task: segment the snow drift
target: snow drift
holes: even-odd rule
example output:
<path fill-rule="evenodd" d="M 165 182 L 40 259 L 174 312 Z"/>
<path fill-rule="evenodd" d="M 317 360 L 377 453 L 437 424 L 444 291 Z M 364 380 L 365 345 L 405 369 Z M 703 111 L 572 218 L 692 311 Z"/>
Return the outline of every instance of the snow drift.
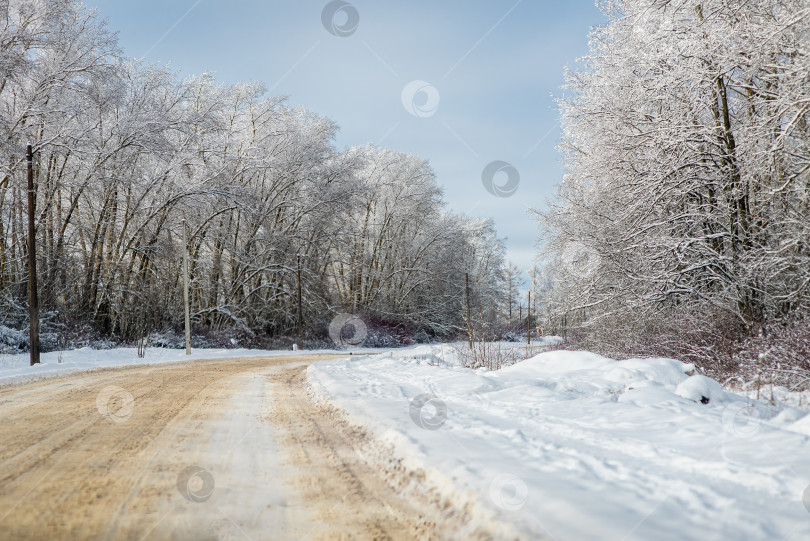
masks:
<path fill-rule="evenodd" d="M 587 352 L 552 351 L 492 373 L 458 367 L 450 347 L 422 347 L 409 351 L 311 364 L 307 375 L 316 394 L 342 408 L 394 448 L 410 466 L 425 468 L 444 480 L 438 490 L 470 491 L 500 519 L 514 524 L 527 537 L 548 537 L 559 541 L 581 539 L 806 539 L 810 534 L 810 515 L 801 500 L 810 482 L 810 442 L 799 430 L 807 422 L 802 411 L 782 405 L 772 405 L 724 391 L 716 381 L 694 373 L 694 366 L 670 359 L 631 359 L 620 362 Z"/>

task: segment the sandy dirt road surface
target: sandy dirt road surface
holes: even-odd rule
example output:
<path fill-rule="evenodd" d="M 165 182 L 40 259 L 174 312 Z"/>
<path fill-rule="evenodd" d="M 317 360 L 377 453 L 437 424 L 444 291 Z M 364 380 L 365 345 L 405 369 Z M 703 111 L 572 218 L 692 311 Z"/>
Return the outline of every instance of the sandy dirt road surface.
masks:
<path fill-rule="evenodd" d="M 432 491 L 420 489 L 419 473 L 405 470 L 392 458 L 384 468 L 366 460 L 374 445 L 363 431 L 345 421 L 339 412 L 314 404 L 306 394 L 304 372 L 308 363 L 329 357 L 259 357 L 238 359 L 195 361 L 164 365 L 146 365 L 82 373 L 0 388 L 0 539 L 108 539 L 112 540 L 219 539 L 402 539 L 489 538 L 487 531 L 469 531 L 464 510 L 455 509 Z"/>

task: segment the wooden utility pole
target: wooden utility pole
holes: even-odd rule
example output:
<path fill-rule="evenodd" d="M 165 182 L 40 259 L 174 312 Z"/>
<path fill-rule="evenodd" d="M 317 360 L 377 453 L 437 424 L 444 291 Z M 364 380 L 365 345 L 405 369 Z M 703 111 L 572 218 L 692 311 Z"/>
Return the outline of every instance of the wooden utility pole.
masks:
<path fill-rule="evenodd" d="M 182 219 L 182 238 L 183 260 L 183 287 L 184 299 L 185 321 L 185 335 L 186 355 L 191 355 L 191 341 L 190 318 L 189 291 L 189 274 L 188 255 L 187 232 L 187 227 L 186 220 Z"/>
<path fill-rule="evenodd" d="M 35 193 L 33 179 L 33 152 L 32 145 L 28 143 L 26 152 L 27 166 L 28 210 L 28 283 L 30 340 L 30 366 L 40 363 L 40 352 L 38 294 L 36 263 L 35 203 Z"/>
<path fill-rule="evenodd" d="M 531 291 L 528 292 L 527 316 L 527 343 L 530 347 L 531 343 Z"/>
<path fill-rule="evenodd" d="M 299 349 L 303 349 L 303 333 L 302 310 L 302 295 L 301 272 L 302 274 L 301 257 L 299 253 L 298 257 L 297 274 L 297 324 L 298 338 L 297 343 Z"/>
<path fill-rule="evenodd" d="M 472 351 L 473 345 L 473 332 L 471 316 L 470 295 L 469 278 L 469 274 L 465 272 L 465 290 L 466 304 L 467 318 L 468 334 L 469 346 Z"/>
<path fill-rule="evenodd" d="M 509 324 L 511 327 L 512 315 L 512 294 L 513 278 L 510 274 L 509 278 L 508 287 L 508 292 L 509 314 Z"/>

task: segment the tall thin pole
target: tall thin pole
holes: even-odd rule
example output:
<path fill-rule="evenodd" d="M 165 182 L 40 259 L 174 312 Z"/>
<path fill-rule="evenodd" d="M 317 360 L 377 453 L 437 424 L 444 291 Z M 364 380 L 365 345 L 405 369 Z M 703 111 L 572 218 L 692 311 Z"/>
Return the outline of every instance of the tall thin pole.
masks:
<path fill-rule="evenodd" d="M 527 317 L 527 343 L 530 347 L 531 343 L 531 291 L 529 291 L 528 294 Z"/>
<path fill-rule="evenodd" d="M 303 349 L 303 340 L 302 303 L 302 293 L 301 274 L 302 270 L 301 265 L 301 257 L 299 253 L 298 257 L 297 274 L 297 305 L 298 347 L 299 349 Z"/>
<path fill-rule="evenodd" d="M 473 332 L 471 316 L 470 296 L 469 275 L 468 273 L 465 273 L 465 290 L 466 304 L 467 318 L 468 334 L 469 346 L 471 350 L 473 347 Z"/>
<path fill-rule="evenodd" d="M 39 364 L 40 360 L 39 317 L 37 286 L 36 253 L 35 214 L 35 193 L 33 179 L 33 152 L 32 145 L 28 144 L 26 153 L 27 163 L 28 213 L 28 283 L 30 342 L 30 365 Z"/>
<path fill-rule="evenodd" d="M 509 277 L 508 288 L 508 292 L 509 314 L 509 324 L 511 327 L 512 315 L 512 311 L 513 305 L 512 298 L 513 300 L 512 293 L 513 280 L 512 276 Z"/>
<path fill-rule="evenodd" d="M 188 256 L 187 233 L 186 219 L 182 220 L 183 230 L 182 240 L 183 258 L 183 287 L 184 297 L 185 319 L 185 335 L 186 355 L 191 355 L 191 342 L 190 319 L 189 290 L 189 273 Z"/>

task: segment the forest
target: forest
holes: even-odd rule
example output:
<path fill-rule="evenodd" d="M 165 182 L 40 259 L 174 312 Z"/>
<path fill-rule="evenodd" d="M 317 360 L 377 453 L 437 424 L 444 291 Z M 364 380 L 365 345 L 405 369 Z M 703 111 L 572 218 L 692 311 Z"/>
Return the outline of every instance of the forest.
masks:
<path fill-rule="evenodd" d="M 505 247 L 490 220 L 473 219 L 448 211 L 433 171 L 423 159 L 370 144 L 347 149 L 335 148 L 336 123 L 307 109 L 289 106 L 283 97 L 268 95 L 260 83 L 221 85 L 209 74 L 181 79 L 167 67 L 129 60 L 122 55 L 115 36 L 96 12 L 73 0 L 0 1 L 0 285 L 0 333 L 7 349 L 26 349 L 28 314 L 26 144 L 33 144 L 37 270 L 44 350 L 102 340 L 130 344 L 154 333 L 182 331 L 183 320 L 182 253 L 189 255 L 191 317 L 194 333 L 209 344 L 262 344 L 295 336 L 297 325 L 297 290 L 300 260 L 303 328 L 306 339 L 325 339 L 330 320 L 338 313 L 361 313 L 370 328 L 370 339 L 410 342 L 453 336 L 464 330 L 465 277 L 469 275 L 474 303 L 498 311 L 517 291 L 504 292 Z M 187 243 L 183 244 L 183 223 L 187 229 Z"/>
<path fill-rule="evenodd" d="M 99 14 L 74 0 L 0 1 L 0 350 L 25 351 L 28 325 L 27 144 L 33 145 L 35 237 L 44 350 L 94 343 L 130 344 L 150 338 L 165 346 L 183 330 L 183 253 L 189 257 L 191 321 L 197 345 L 290 345 L 297 335 L 299 282 L 303 336 L 312 346 L 327 343 L 329 324 L 339 314 L 358 314 L 370 330 L 367 345 L 393 345 L 438 339 L 519 337 L 521 329 L 538 327 L 564 336 L 568 347 L 600 352 L 612 357 L 665 356 L 695 363 L 703 373 L 724 381 L 764 379 L 799 387 L 810 383 L 810 7 L 807 0 L 629 0 L 600 2 L 607 23 L 592 29 L 589 54 L 567 74 L 560 98 L 564 175 L 553 200 L 537 210 L 541 267 L 524 274 L 505 259 L 506 249 L 491 220 L 471 218 L 448 209 L 435 173 L 423 158 L 369 144 L 340 149 L 335 142 L 339 127 L 332 120 L 269 94 L 261 83 L 222 84 L 209 74 L 181 78 L 168 67 L 127 59 Z M 534 301 L 530 315 L 521 301 L 528 287 Z"/>
<path fill-rule="evenodd" d="M 667 356 L 695 362 L 699 368 L 722 381 L 736 377 L 748 382 L 762 378 L 795 386 L 807 386 L 810 375 L 810 6 L 806 0 L 684 0 L 626 0 L 601 3 L 608 22 L 592 31 L 589 53 L 578 69 L 570 70 L 560 105 L 563 122 L 564 177 L 550 208 L 536 210 L 542 227 L 550 286 L 544 293 L 550 321 L 580 346 L 609 354 Z"/>

